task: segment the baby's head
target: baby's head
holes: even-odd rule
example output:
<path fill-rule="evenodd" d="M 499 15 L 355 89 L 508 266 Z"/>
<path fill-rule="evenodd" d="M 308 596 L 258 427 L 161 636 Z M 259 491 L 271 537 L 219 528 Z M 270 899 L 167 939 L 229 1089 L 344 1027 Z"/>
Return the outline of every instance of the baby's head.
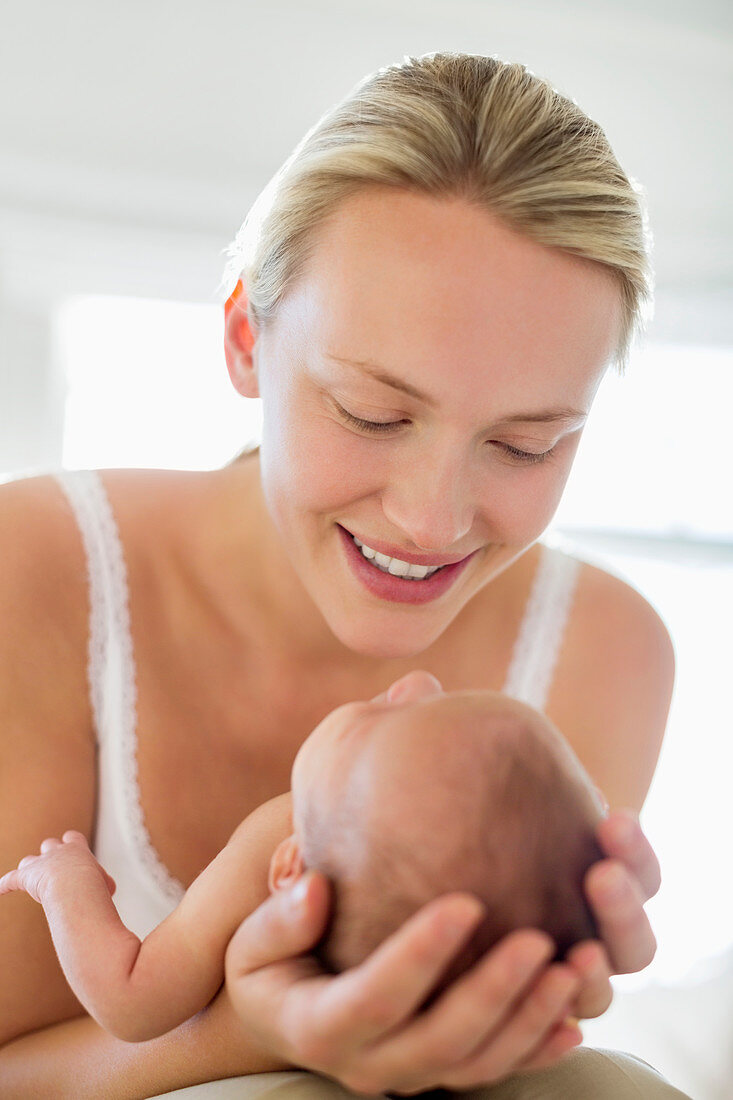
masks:
<path fill-rule="evenodd" d="M 336 708 L 313 732 L 298 752 L 292 775 L 294 834 L 277 849 L 270 868 L 270 888 L 283 887 L 310 867 L 326 873 L 334 885 L 334 903 L 329 926 L 315 953 L 335 973 L 357 964 L 431 898 L 454 891 L 470 891 L 484 902 L 487 916 L 441 980 L 442 989 L 504 934 L 519 927 L 541 927 L 555 940 L 560 958 L 573 943 L 597 935 L 581 889 L 585 870 L 602 855 L 593 835 L 603 810 L 591 781 L 563 738 L 541 714 L 507 697 L 486 691 L 445 693 L 430 674 L 415 671 L 400 681 L 385 696 Z"/>

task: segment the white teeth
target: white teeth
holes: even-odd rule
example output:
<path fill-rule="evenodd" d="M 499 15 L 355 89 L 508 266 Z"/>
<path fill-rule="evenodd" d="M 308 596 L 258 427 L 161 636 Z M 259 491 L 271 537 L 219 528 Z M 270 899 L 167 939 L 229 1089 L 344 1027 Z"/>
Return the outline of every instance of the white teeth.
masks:
<path fill-rule="evenodd" d="M 365 547 L 363 543 L 358 539 L 354 536 L 352 536 L 356 545 L 361 551 L 363 556 L 370 560 L 374 558 L 376 553 L 374 550 L 369 547 Z"/>
<path fill-rule="evenodd" d="M 388 572 L 395 576 L 416 580 L 420 580 L 425 578 L 438 570 L 440 566 L 428 566 L 409 563 L 395 557 L 391 557 L 378 552 L 362 543 L 358 538 L 352 536 L 356 545 L 360 550 L 363 556 L 383 572 Z"/>
<path fill-rule="evenodd" d="M 422 579 L 428 575 L 431 571 L 429 567 L 415 564 L 411 564 L 407 575 L 412 578 L 417 579 Z"/>

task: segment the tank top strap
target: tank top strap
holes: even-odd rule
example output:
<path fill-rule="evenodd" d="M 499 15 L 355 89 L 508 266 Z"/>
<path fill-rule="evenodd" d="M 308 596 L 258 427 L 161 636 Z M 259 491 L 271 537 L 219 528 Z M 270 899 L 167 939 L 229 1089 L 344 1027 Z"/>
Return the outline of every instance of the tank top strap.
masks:
<path fill-rule="evenodd" d="M 135 730 L 135 680 L 129 619 L 127 579 L 123 551 L 116 523 L 99 472 L 82 470 L 57 473 L 56 478 L 69 500 L 81 533 L 87 559 L 90 605 L 90 625 L 88 647 L 88 667 L 90 694 L 98 741 L 102 740 L 110 727 L 111 711 L 115 716 L 114 726 L 124 715 L 123 728 Z"/>
<path fill-rule="evenodd" d="M 98 746 L 98 807 L 95 831 L 95 853 L 118 882 L 118 893 L 124 895 L 119 883 L 131 877 L 130 893 L 146 894 L 153 907 L 178 902 L 184 890 L 161 861 L 149 837 L 140 800 L 137 761 L 137 688 L 129 609 L 127 572 L 118 528 L 101 476 L 97 471 L 65 471 L 54 475 L 70 502 L 82 536 L 87 559 L 90 603 L 90 621 L 88 651 L 88 679 Z"/>
<path fill-rule="evenodd" d="M 575 590 L 580 564 L 578 560 L 563 552 L 544 545 L 514 649 L 503 692 L 540 710 L 544 710 L 555 670 Z"/>

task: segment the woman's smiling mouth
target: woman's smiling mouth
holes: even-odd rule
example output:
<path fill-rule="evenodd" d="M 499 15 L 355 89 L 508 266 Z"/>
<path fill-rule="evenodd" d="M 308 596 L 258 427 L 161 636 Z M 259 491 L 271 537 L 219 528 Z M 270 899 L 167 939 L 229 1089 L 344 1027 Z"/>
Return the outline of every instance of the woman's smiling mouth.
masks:
<path fill-rule="evenodd" d="M 367 546 L 359 540 L 356 536 L 352 536 L 356 545 L 360 550 L 363 556 L 375 566 L 384 572 L 397 576 L 413 579 L 422 580 L 438 571 L 443 566 L 437 565 L 429 566 L 410 563 L 396 557 L 390 557 Z"/>
<path fill-rule="evenodd" d="M 457 560 L 427 562 L 415 560 L 416 555 L 408 555 L 414 560 L 407 560 L 369 546 L 341 526 L 337 524 L 343 547 L 352 572 L 370 593 L 388 601 L 407 603 L 424 603 L 438 598 L 450 587 L 477 551 Z"/>

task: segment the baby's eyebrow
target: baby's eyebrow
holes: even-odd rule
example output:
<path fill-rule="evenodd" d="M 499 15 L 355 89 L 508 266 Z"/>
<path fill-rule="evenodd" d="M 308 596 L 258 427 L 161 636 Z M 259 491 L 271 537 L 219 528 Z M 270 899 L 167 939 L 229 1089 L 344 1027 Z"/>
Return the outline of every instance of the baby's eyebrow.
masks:
<path fill-rule="evenodd" d="M 407 394 L 432 408 L 437 408 L 439 403 L 436 399 L 394 375 L 379 365 L 363 360 L 356 360 L 326 352 L 327 357 L 343 365 L 353 367 L 382 383 Z M 503 418 L 499 423 L 503 424 L 524 423 L 555 423 L 584 422 L 587 418 L 587 413 L 570 407 L 558 407 L 542 410 L 517 413 Z"/>

